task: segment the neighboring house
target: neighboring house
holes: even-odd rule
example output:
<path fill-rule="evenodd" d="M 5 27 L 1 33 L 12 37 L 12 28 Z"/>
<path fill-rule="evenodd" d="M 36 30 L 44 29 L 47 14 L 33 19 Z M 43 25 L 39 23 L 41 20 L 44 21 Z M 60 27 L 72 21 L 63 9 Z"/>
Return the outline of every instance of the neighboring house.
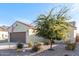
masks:
<path fill-rule="evenodd" d="M 72 43 L 76 42 L 76 29 L 77 29 L 75 25 L 75 22 L 74 21 L 69 23 L 71 24 L 70 33 L 69 39 Z"/>
<path fill-rule="evenodd" d="M 4 40 L 8 39 L 8 30 L 2 27 L 0 27 L 0 40 Z"/>
<path fill-rule="evenodd" d="M 70 23 L 69 31 L 69 35 L 68 39 L 64 39 L 59 41 L 57 40 L 54 41 L 57 43 L 61 43 L 62 42 L 63 43 L 69 41 L 72 43 L 76 42 L 76 29 L 75 22 L 73 21 L 71 22 Z M 62 28 L 62 30 L 63 30 L 63 29 Z"/>
<path fill-rule="evenodd" d="M 33 33 L 34 28 L 32 26 L 19 21 L 16 21 L 15 23 L 11 25 L 8 29 L 9 33 L 9 38 L 10 42 L 17 42 L 28 43 L 29 40 L 29 36 L 35 33 Z"/>

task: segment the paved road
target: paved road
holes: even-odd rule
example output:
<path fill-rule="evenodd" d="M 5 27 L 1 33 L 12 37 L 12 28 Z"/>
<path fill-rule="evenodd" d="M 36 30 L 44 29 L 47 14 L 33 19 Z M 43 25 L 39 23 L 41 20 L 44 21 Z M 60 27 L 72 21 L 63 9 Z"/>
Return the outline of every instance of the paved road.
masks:
<path fill-rule="evenodd" d="M 12 49 L 9 49 L 5 50 L 0 50 L 0 56 L 28 56 L 28 55 L 32 53 L 30 51 L 20 52 L 16 52 L 16 50 Z"/>

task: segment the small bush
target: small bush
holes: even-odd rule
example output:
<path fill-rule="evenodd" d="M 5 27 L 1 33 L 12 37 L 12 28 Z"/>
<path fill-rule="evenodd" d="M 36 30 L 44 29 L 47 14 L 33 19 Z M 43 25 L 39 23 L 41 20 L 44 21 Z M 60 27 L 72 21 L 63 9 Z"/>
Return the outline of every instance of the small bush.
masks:
<path fill-rule="evenodd" d="M 28 46 L 29 48 L 33 46 L 32 45 L 31 43 L 28 43 Z"/>
<path fill-rule="evenodd" d="M 23 44 L 19 43 L 17 45 L 17 49 L 22 49 L 23 48 Z"/>
<path fill-rule="evenodd" d="M 41 44 L 36 44 L 38 45 L 34 45 L 32 49 L 32 51 L 37 52 L 39 49 L 40 51 L 40 48 Z"/>
<path fill-rule="evenodd" d="M 76 44 L 74 43 L 70 43 L 72 44 L 67 44 L 67 45 L 66 49 L 69 50 L 74 50 L 76 46 Z"/>

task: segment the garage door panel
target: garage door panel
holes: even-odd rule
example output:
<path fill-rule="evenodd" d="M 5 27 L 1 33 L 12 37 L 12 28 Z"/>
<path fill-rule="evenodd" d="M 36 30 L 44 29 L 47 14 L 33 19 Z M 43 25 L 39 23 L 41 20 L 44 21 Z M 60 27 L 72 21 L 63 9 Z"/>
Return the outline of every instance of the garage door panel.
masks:
<path fill-rule="evenodd" d="M 14 33 L 10 33 L 10 41 L 13 42 L 19 42 L 26 43 L 26 32 L 12 32 Z"/>

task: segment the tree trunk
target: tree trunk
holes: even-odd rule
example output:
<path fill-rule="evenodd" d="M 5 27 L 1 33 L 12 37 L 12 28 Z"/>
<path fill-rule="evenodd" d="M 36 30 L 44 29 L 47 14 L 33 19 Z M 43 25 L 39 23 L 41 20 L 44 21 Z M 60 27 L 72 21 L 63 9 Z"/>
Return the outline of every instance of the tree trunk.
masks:
<path fill-rule="evenodd" d="M 52 43 L 51 41 L 50 48 L 51 50 L 52 48 Z"/>
<path fill-rule="evenodd" d="M 50 45 L 50 49 L 52 49 L 52 45 L 53 43 L 51 38 L 49 41 Z"/>

